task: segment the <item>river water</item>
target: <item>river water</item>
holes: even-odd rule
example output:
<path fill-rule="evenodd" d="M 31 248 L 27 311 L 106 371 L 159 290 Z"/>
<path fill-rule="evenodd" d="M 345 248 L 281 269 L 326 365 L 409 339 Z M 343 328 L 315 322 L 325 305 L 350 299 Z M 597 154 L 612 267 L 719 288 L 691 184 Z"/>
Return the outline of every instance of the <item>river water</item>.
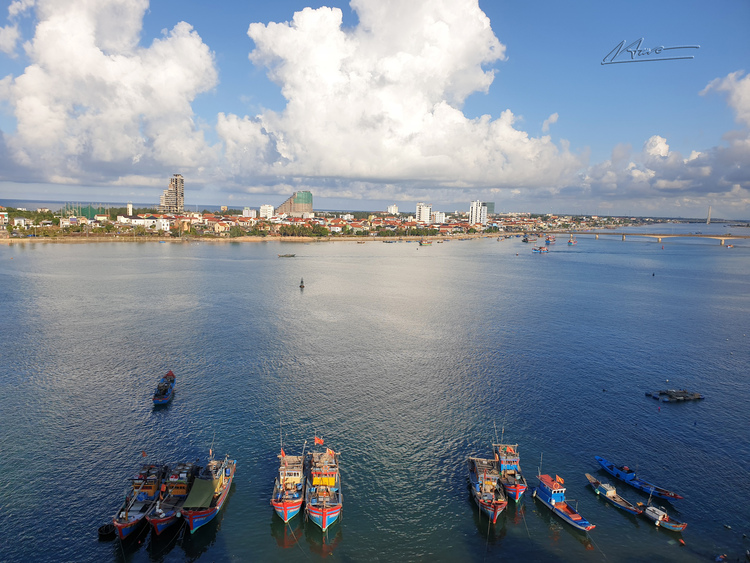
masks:
<path fill-rule="evenodd" d="M 0 364 L 0 561 L 73 561 L 315 561 L 326 555 L 336 561 L 705 561 L 725 552 L 734 560 L 750 546 L 749 469 L 750 241 L 738 241 L 729 249 L 712 239 L 646 239 L 580 235 L 574 247 L 561 238 L 546 255 L 535 254 L 519 239 L 455 240 L 422 248 L 415 243 L 182 243 L 16 244 L 0 246 L 1 359 Z M 98 541 L 96 530 L 117 511 L 127 481 L 142 461 L 204 460 L 212 443 L 214 452 L 238 459 L 237 474 L 227 503 L 217 519 L 191 536 L 178 528 L 155 539 L 147 534 L 128 544 Z M 493 528 L 470 501 L 465 460 L 469 454 L 489 457 L 496 430 L 518 445 L 530 486 L 538 470 L 565 478 L 567 495 L 596 527 L 587 536 L 562 523 L 531 497 L 505 511 Z M 285 452 L 296 455 L 316 434 L 341 454 L 344 507 L 342 520 L 325 534 L 299 517 L 285 528 L 268 503 L 277 464 L 281 427 Z M 680 535 L 654 528 L 646 519 L 630 517 L 597 498 L 587 486 L 586 471 L 612 481 L 595 463 L 595 455 L 638 468 L 640 476 L 686 497 L 665 506 L 689 527 Z M 707 396 L 703 402 L 660 405 L 644 393 L 670 387 L 691 389 Z M 177 375 L 177 396 L 167 408 L 153 409 L 150 398 L 158 378 L 170 369 Z M 750 231 L 721 225 L 661 225 L 640 231 L 725 233 Z M 617 490 L 631 502 L 647 502 L 647 496 L 620 483 Z"/>

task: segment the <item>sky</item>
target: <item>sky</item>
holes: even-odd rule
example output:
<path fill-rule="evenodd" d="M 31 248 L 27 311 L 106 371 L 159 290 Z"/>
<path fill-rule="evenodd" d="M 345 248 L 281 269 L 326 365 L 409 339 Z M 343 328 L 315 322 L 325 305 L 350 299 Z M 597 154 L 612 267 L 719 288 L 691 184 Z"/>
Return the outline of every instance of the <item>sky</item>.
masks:
<path fill-rule="evenodd" d="M 704 217 L 711 205 L 713 218 L 750 219 L 750 4 L 747 0 L 646 2 L 451 0 L 258 1 L 144 0 L 0 0 L 0 199 L 94 202 L 157 202 L 174 172 L 185 176 L 186 205 L 277 206 L 296 190 L 312 191 L 315 209 L 382 210 L 394 203 L 407 212 L 423 201 L 442 211 L 468 210 L 471 200 L 494 201 L 496 211 L 574 214 Z"/>

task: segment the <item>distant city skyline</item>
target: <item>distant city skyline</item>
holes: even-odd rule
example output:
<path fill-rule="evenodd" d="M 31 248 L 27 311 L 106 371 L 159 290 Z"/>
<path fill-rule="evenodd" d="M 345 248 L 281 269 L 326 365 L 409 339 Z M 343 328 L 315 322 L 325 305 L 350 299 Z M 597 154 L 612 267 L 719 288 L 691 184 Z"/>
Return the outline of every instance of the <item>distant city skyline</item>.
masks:
<path fill-rule="evenodd" d="M 297 192 L 313 192 L 320 209 L 383 210 L 396 203 L 402 211 L 427 201 L 434 210 L 467 209 L 470 201 L 495 202 L 497 210 L 614 215 L 700 217 L 712 206 L 714 215 L 739 220 L 750 216 L 750 39 L 750 2 L 730 0 L 717 5 L 683 2 L 608 4 L 585 0 L 573 6 L 541 0 L 512 5 L 483 0 L 338 0 L 315 4 L 300 0 L 223 2 L 218 5 L 149 0 L 0 0 L 0 198 L 61 201 L 158 201 L 168 177 L 178 169 L 186 180 L 186 205 L 259 206 L 283 201 Z"/>

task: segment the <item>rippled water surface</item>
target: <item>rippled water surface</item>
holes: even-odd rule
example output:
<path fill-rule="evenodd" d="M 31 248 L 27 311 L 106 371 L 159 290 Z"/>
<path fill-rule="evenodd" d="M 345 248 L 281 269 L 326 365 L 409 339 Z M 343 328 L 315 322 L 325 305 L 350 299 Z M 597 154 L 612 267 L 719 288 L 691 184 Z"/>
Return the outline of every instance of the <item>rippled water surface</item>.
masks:
<path fill-rule="evenodd" d="M 736 559 L 750 546 L 749 478 L 750 244 L 737 242 L 730 250 L 709 239 L 666 240 L 581 236 L 573 248 L 560 239 L 547 255 L 535 255 L 520 239 L 453 241 L 421 248 L 416 243 L 98 244 L 16 244 L 0 247 L 0 342 L 0 471 L 0 559 L 4 561 L 150 561 L 219 560 L 314 561 L 328 555 L 340 561 L 484 561 L 504 558 L 531 561 L 703 561 L 725 552 Z M 239 460 L 235 481 L 227 504 L 214 522 L 191 536 L 178 530 L 126 544 L 97 541 L 96 529 L 117 511 L 126 483 L 146 452 L 149 460 L 204 459 L 213 441 L 215 451 Z M 503 513 L 493 529 L 478 513 L 468 494 L 465 460 L 468 455 L 490 455 L 496 424 L 507 440 L 521 444 L 522 464 L 532 486 L 542 456 L 542 472 L 564 476 L 568 495 L 597 527 L 586 536 L 568 527 L 530 497 Z M 269 503 L 282 426 L 286 453 L 297 453 L 316 433 L 341 454 L 344 517 L 325 535 L 298 517 L 287 527 L 274 515 Z M 585 471 L 601 476 L 594 455 L 638 467 L 641 477 L 684 494 L 685 499 L 666 506 L 689 527 L 679 536 L 625 514 L 597 498 L 586 485 Z M 703 402 L 660 405 L 643 393 L 668 387 L 689 388 L 707 396 Z M 177 396 L 167 408 L 153 409 L 150 398 L 157 379 L 171 368 L 177 376 Z M 634 503 L 648 498 L 623 484 L 617 490 Z"/>

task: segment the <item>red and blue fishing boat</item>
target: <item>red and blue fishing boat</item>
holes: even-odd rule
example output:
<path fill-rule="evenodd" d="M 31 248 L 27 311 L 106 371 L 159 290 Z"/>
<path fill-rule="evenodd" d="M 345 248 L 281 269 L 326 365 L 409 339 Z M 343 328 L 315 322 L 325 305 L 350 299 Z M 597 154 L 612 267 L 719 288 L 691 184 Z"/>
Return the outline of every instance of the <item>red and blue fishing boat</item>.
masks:
<path fill-rule="evenodd" d="M 227 455 L 223 460 L 210 459 L 208 463 L 196 477 L 183 507 L 183 514 L 188 524 L 191 534 L 212 520 L 222 508 L 227 498 L 232 482 L 236 467 L 236 460 L 230 460 Z"/>
<path fill-rule="evenodd" d="M 634 505 L 626 500 L 618 494 L 615 487 L 607 483 L 603 483 L 591 475 L 587 473 L 585 475 L 595 493 L 618 508 L 634 515 L 641 514 L 643 511 L 638 506 Z"/>
<path fill-rule="evenodd" d="M 153 401 L 154 405 L 166 405 L 173 397 L 176 377 L 170 369 L 164 377 L 162 377 L 158 383 L 153 396 Z"/>
<path fill-rule="evenodd" d="M 468 462 L 469 475 L 472 497 L 482 511 L 490 518 L 491 522 L 495 524 L 499 515 L 507 507 L 507 500 L 500 482 L 500 474 L 498 460 L 469 457 Z"/>
<path fill-rule="evenodd" d="M 554 479 L 549 475 L 538 475 L 540 484 L 534 491 L 533 496 L 540 501 L 565 522 L 578 529 L 584 531 L 588 531 L 596 527 L 579 514 L 566 500 L 565 495 L 564 480 L 556 475 Z"/>
<path fill-rule="evenodd" d="M 270 501 L 276 513 L 286 523 L 300 512 L 304 501 L 304 446 L 302 456 L 286 455 L 282 446 L 279 456 L 279 473 L 275 480 L 272 496 Z"/>
<path fill-rule="evenodd" d="M 172 467 L 168 472 L 161 486 L 160 498 L 157 502 L 153 511 L 146 517 L 157 535 L 177 521 L 182 515 L 182 510 L 196 476 L 200 471 L 200 467 L 191 462 L 183 462 Z"/>
<path fill-rule="evenodd" d="M 343 499 L 339 468 L 339 454 L 327 447 L 325 452 L 311 452 L 308 461 L 305 494 L 305 511 L 307 516 L 325 532 L 331 525 L 339 519 L 341 513 Z M 315 444 L 323 445 L 323 439 L 316 437 Z"/>
<path fill-rule="evenodd" d="M 682 499 L 683 497 L 673 492 L 638 478 L 635 471 L 626 466 L 618 466 L 599 456 L 595 456 L 595 458 L 605 471 L 633 487 L 639 489 L 656 497 L 667 499 Z"/>
<path fill-rule="evenodd" d="M 512 499 L 518 504 L 527 488 L 527 482 L 520 469 L 520 457 L 518 451 L 518 444 L 494 444 L 495 456 L 499 463 L 500 477 L 500 481 L 508 497 Z"/>
<path fill-rule="evenodd" d="M 140 526 L 155 507 L 158 497 L 161 483 L 167 470 L 165 466 L 150 464 L 144 464 L 136 475 L 130 479 L 131 485 L 127 490 L 124 503 L 113 518 L 113 524 L 119 538 L 124 540 L 132 535 Z"/>

